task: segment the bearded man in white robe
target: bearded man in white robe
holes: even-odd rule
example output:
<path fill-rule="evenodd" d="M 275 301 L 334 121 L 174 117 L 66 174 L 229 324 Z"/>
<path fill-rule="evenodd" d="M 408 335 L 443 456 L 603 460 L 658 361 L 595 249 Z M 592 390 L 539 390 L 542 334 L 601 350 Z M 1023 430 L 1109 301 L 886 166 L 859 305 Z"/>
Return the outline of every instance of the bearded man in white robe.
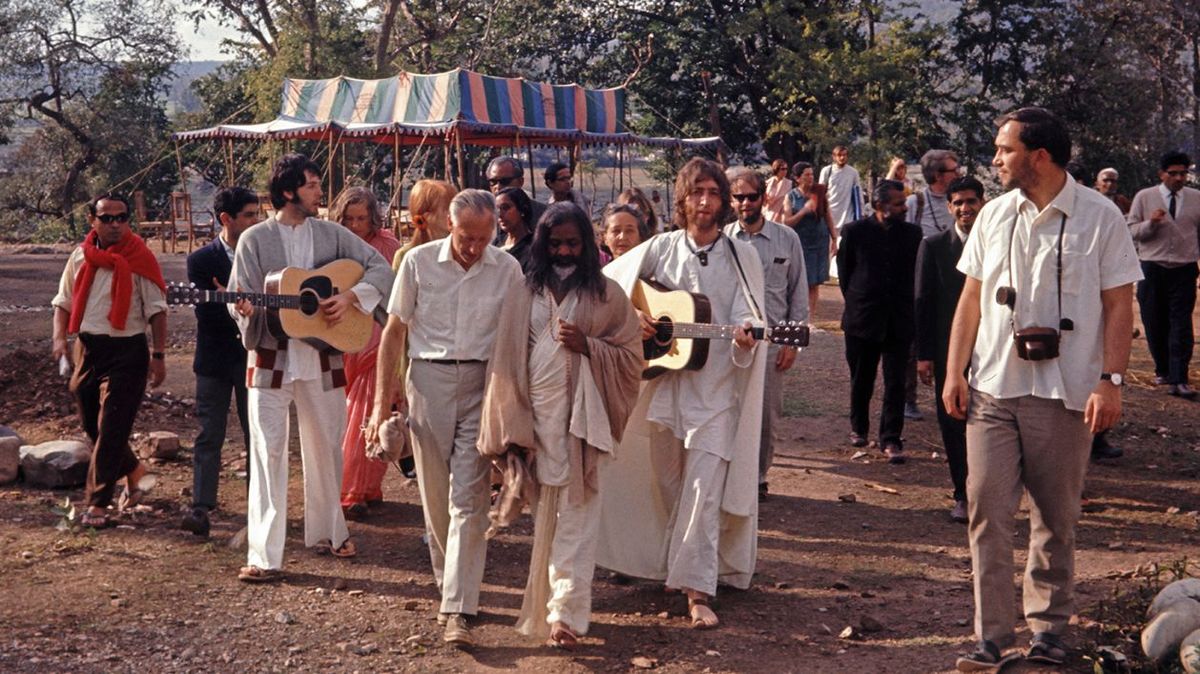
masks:
<path fill-rule="evenodd" d="M 712 308 L 712 322 L 736 327 L 733 340 L 711 339 L 706 362 L 700 369 L 671 371 L 646 384 L 635 408 L 605 493 L 597 560 L 599 565 L 626 575 L 659 580 L 687 595 L 690 624 L 697 629 L 715 628 L 719 621 L 710 604 L 720 582 L 739 588 L 748 588 L 754 570 L 757 546 L 757 485 L 766 348 L 757 348 L 747 328 L 763 324 L 764 285 L 761 261 L 753 246 L 725 237 L 719 225 L 730 217 L 730 185 L 720 164 L 697 158 L 685 165 L 676 179 L 676 231 L 654 237 L 607 266 L 604 273 L 632 293 L 639 279 L 653 280 L 670 289 L 705 294 Z M 643 337 L 649 337 L 657 329 L 652 319 L 643 313 Z"/>
<path fill-rule="evenodd" d="M 610 457 L 636 399 L 643 363 L 639 320 L 621 287 L 601 274 L 598 248 L 587 215 L 573 203 L 551 204 L 535 230 L 525 283 L 512 287 L 501 308 L 496 346 L 489 363 L 478 446 L 482 455 L 493 458 L 505 474 L 503 493 L 492 515 L 494 526 L 504 526 L 517 516 L 525 499 L 537 499 L 534 550 L 519 627 L 526 635 L 549 636 L 551 644 L 571 649 L 588 629 L 602 489 Z"/>

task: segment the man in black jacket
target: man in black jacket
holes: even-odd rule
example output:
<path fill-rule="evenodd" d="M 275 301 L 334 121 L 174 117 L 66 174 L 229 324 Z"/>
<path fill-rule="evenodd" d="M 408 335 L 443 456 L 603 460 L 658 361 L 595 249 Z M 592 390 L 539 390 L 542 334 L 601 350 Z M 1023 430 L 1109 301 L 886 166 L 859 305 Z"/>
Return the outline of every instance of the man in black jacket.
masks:
<path fill-rule="evenodd" d="M 844 296 L 844 311 L 841 325 L 845 336 L 846 355 L 851 377 L 850 443 L 856 447 L 866 446 L 869 427 L 869 410 L 877 369 L 882 358 L 884 387 L 879 432 L 879 444 L 890 463 L 904 463 L 902 436 L 904 422 L 905 374 L 914 331 L 913 301 L 915 262 L 921 235 L 920 227 L 905 221 L 906 209 L 903 184 L 886 180 L 880 182 L 872 195 L 873 215 L 844 225 L 837 255 L 840 286 Z"/>
<path fill-rule="evenodd" d="M 955 504 L 950 513 L 951 520 L 962 523 L 968 522 L 966 498 L 966 423 L 948 415 L 940 397 L 946 380 L 947 353 L 952 321 L 966 277 L 956 268 L 967 238 L 984 201 L 983 185 L 974 177 L 960 177 L 951 183 L 947 191 L 947 207 L 955 226 L 923 239 L 918 252 L 915 296 L 917 371 L 924 384 L 935 384 L 938 420 L 953 482 Z"/>
<path fill-rule="evenodd" d="M 207 536 L 210 528 L 209 511 L 216 507 L 222 448 L 225 438 L 231 395 L 236 399 L 238 418 L 247 450 L 250 444 L 247 411 L 246 369 L 247 359 L 238 328 L 224 303 L 204 303 L 196 306 L 197 338 L 193 367 L 196 378 L 197 413 L 201 428 L 193 447 L 194 480 L 192 510 L 182 519 L 181 528 L 199 536 Z M 214 211 L 222 230 L 214 240 L 187 257 L 187 270 L 190 283 L 203 290 L 223 290 L 228 282 L 239 235 L 258 220 L 259 202 L 255 193 L 241 187 L 221 189 L 214 198 Z"/>

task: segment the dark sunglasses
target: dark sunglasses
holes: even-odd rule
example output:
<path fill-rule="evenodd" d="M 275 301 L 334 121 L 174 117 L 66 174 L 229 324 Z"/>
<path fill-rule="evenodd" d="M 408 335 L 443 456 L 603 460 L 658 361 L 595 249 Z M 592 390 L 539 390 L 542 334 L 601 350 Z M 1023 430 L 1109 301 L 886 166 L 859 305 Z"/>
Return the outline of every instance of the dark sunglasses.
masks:
<path fill-rule="evenodd" d="M 753 201 L 757 201 L 761 197 L 761 193 L 755 192 L 756 193 L 738 194 L 731 194 L 731 198 L 736 202 Z"/>
<path fill-rule="evenodd" d="M 111 224 L 115 222 L 121 223 L 125 223 L 129 221 L 130 217 L 129 212 L 117 214 L 102 214 L 95 217 L 102 223 L 107 224 Z"/>

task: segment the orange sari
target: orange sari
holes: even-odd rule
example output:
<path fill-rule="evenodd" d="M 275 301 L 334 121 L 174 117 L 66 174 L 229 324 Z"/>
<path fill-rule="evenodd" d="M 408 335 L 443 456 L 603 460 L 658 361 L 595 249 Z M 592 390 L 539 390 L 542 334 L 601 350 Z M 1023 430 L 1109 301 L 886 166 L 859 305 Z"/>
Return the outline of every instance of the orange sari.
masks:
<path fill-rule="evenodd" d="M 347 379 L 347 426 L 342 445 L 343 461 L 343 475 L 341 491 L 341 505 L 345 507 L 369 501 L 382 500 L 382 482 L 388 467 L 386 462 L 368 459 L 365 454 L 365 444 L 361 427 L 371 414 L 376 382 L 376 359 L 382 331 L 382 327 L 375 323 L 371 339 L 366 347 L 358 353 L 344 355 L 344 366 Z M 401 243 L 391 232 L 381 228 L 367 242 L 388 260 L 392 260 Z"/>

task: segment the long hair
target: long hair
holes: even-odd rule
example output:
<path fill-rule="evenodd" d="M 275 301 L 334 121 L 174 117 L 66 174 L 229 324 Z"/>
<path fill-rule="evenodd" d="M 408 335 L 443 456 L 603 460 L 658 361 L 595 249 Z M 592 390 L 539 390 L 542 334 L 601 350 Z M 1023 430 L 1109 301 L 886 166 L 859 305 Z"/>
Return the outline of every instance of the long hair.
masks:
<path fill-rule="evenodd" d="M 360 204 L 364 205 L 367 211 L 372 235 L 384 226 L 377 199 L 371 191 L 363 187 L 347 187 L 335 199 L 329 210 L 331 220 L 340 224 L 346 209 L 351 205 Z"/>
<path fill-rule="evenodd" d="M 413 185 L 409 198 L 409 210 L 414 226 L 414 233 L 411 240 L 413 246 L 426 243 L 435 239 L 429 225 L 436 215 L 440 217 L 440 221 L 445 228 L 449 228 L 449 206 L 456 193 L 454 186 L 448 182 L 442 180 L 422 179 Z"/>
<path fill-rule="evenodd" d="M 717 183 L 722 204 L 721 209 L 716 218 L 718 225 L 731 221 L 734 217 L 731 202 L 731 189 L 721 164 L 695 156 L 685 164 L 676 177 L 675 192 L 675 211 L 673 215 L 673 222 L 680 229 L 687 229 L 686 203 L 696 185 L 703 180 L 710 179 Z"/>
<path fill-rule="evenodd" d="M 602 301 L 606 299 L 606 280 L 601 271 L 599 250 L 589 218 L 580 207 L 571 202 L 559 202 L 549 206 L 537 224 L 532 242 L 526 279 L 527 286 L 536 293 L 542 292 L 549 286 L 558 287 L 566 291 L 578 289 Z M 553 227 L 571 223 L 577 228 L 582 244 L 582 249 L 575 272 L 565 280 L 560 281 L 553 267 L 550 250 L 550 234 Z"/>
<path fill-rule="evenodd" d="M 533 220 L 533 210 L 532 201 L 522 188 L 514 187 L 509 187 L 503 189 L 496 194 L 496 197 L 504 196 L 510 199 L 518 211 L 527 230 L 532 230 L 536 224 Z"/>

